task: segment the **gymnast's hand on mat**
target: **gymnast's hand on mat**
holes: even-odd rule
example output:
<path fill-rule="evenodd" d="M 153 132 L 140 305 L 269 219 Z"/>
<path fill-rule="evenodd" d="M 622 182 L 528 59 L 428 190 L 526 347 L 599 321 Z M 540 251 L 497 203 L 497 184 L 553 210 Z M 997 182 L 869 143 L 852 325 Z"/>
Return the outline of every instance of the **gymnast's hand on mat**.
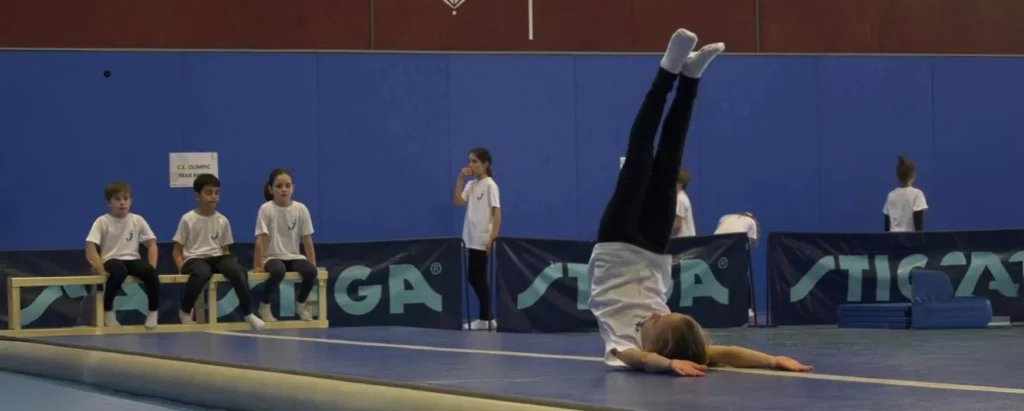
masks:
<path fill-rule="evenodd" d="M 783 356 L 775 356 L 775 363 L 773 368 L 781 370 L 803 372 L 813 371 L 813 366 L 804 365 L 797 361 L 791 358 Z"/>
<path fill-rule="evenodd" d="M 707 366 L 697 364 L 691 361 L 679 360 L 671 360 L 670 365 L 671 369 L 676 373 L 683 376 L 704 376 L 707 370 Z"/>

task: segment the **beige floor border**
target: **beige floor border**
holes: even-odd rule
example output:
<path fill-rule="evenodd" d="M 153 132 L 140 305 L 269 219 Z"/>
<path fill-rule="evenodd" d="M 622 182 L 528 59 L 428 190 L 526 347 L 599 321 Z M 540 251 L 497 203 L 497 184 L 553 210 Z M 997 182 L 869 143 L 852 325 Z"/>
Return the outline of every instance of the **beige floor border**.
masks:
<path fill-rule="evenodd" d="M 516 398 L 487 398 L 443 388 L 412 387 L 408 385 L 353 379 L 341 379 L 203 363 L 65 346 L 47 342 L 36 342 L 0 337 L 0 369 L 8 371 L 86 384 L 136 395 L 158 398 L 205 407 L 229 410 L 274 411 L 297 409 L 305 411 L 336 410 L 369 411 L 405 411 L 409 410 L 466 411 L 544 411 L 567 410 L 611 410 L 611 408 L 532 400 L 528 403 L 516 402 Z"/>

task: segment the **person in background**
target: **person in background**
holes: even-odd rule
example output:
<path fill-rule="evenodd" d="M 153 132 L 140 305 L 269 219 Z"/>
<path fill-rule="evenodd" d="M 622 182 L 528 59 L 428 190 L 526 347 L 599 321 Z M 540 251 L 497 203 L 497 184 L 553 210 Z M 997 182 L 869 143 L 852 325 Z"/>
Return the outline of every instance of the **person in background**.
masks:
<path fill-rule="evenodd" d="M 239 300 L 239 307 L 245 319 L 253 329 L 263 329 L 266 324 L 252 313 L 252 300 L 245 271 L 239 265 L 235 256 L 230 253 L 229 245 L 233 244 L 233 236 L 229 220 L 216 210 L 219 200 L 221 182 L 217 177 L 211 174 L 201 174 L 194 180 L 193 187 L 198 206 L 183 215 L 173 239 L 173 256 L 179 271 L 189 277 L 181 304 L 179 316 L 182 324 L 195 324 L 192 314 L 193 309 L 204 288 L 215 273 L 221 274 L 229 280 Z"/>
<path fill-rule="evenodd" d="M 132 188 L 124 182 L 113 182 L 105 188 L 104 193 L 110 212 L 99 217 L 95 220 L 86 239 L 86 258 L 96 273 L 108 276 L 104 288 L 104 322 L 107 327 L 116 327 L 120 325 L 116 318 L 113 305 L 116 297 L 128 276 L 137 277 L 143 283 L 148 300 L 148 312 L 145 322 L 145 329 L 155 329 L 158 323 L 160 281 L 155 269 L 158 259 L 158 250 L 155 235 L 143 217 L 129 212 L 132 204 Z M 139 252 L 140 244 L 144 244 L 148 252 L 148 262 L 142 259 Z"/>
<path fill-rule="evenodd" d="M 752 212 L 729 213 L 721 217 L 715 230 L 714 234 L 744 233 L 747 235 L 749 242 L 751 248 L 756 247 L 760 232 L 758 221 Z M 751 307 L 748 311 L 748 319 L 753 323 L 755 316 L 754 312 Z M 750 301 L 752 307 L 754 302 L 754 295 L 752 288 Z"/>
<path fill-rule="evenodd" d="M 487 273 L 488 257 L 493 250 L 493 244 L 499 233 L 502 221 L 499 188 L 493 178 L 491 153 L 485 148 L 479 147 L 471 150 L 468 156 L 469 166 L 461 170 L 456 183 L 454 201 L 457 207 L 466 207 L 462 237 L 468 252 L 468 280 L 480 303 L 478 319 L 464 325 L 465 330 L 480 330 L 497 329 L 497 324 L 491 311 L 491 296 Z M 464 183 L 465 179 L 472 176 L 474 180 Z"/>
<path fill-rule="evenodd" d="M 714 234 L 743 233 L 747 234 L 750 243 L 752 247 L 756 246 L 758 242 L 760 231 L 758 221 L 752 212 L 741 212 L 737 213 L 730 213 L 722 216 L 719 220 Z"/>
<path fill-rule="evenodd" d="M 900 154 L 898 161 L 896 172 L 898 187 L 889 192 L 883 208 L 883 213 L 885 217 L 884 226 L 886 232 L 901 232 L 924 231 L 924 212 L 929 208 L 923 191 L 913 186 L 916 179 L 916 164 Z"/>
<path fill-rule="evenodd" d="M 676 215 L 673 227 L 673 237 L 689 237 L 696 236 L 692 206 L 689 197 L 685 191 L 691 181 L 691 175 L 689 171 L 684 168 L 680 170 L 676 185 L 678 191 L 676 205 Z"/>
<path fill-rule="evenodd" d="M 292 200 L 294 189 L 292 177 L 288 170 L 279 168 L 272 171 L 263 191 L 266 201 L 259 209 L 255 232 L 256 242 L 253 266 L 255 271 L 266 270 L 270 275 L 265 285 L 258 313 L 264 322 L 275 322 L 271 309 L 271 298 L 278 294 L 282 282 L 287 272 L 291 271 L 300 273 L 302 280 L 296 303 L 296 312 L 301 321 L 312 321 L 312 313 L 307 300 L 316 282 L 318 271 L 315 264 L 315 250 L 312 237 L 314 231 L 310 212 L 304 204 Z M 300 254 L 300 243 L 305 254 Z"/>

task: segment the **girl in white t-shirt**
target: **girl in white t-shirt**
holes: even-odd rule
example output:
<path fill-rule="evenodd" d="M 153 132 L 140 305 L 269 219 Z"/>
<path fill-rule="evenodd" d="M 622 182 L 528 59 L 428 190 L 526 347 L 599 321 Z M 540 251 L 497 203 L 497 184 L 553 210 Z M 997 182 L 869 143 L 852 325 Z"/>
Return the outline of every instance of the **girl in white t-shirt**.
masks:
<path fill-rule="evenodd" d="M 916 164 L 900 154 L 896 172 L 899 185 L 888 194 L 883 210 L 885 217 L 885 232 L 900 232 L 923 231 L 924 227 L 924 212 L 929 208 L 923 191 L 913 186 L 916 179 Z"/>
<path fill-rule="evenodd" d="M 673 237 L 691 237 L 696 236 L 692 205 L 688 196 L 686 190 L 691 180 L 691 175 L 688 170 L 682 169 L 679 174 L 676 186 L 677 190 L 676 213 L 675 222 L 673 228 Z"/>
<path fill-rule="evenodd" d="M 591 280 L 590 308 L 597 320 L 604 345 L 604 358 L 607 365 L 656 372 L 673 372 L 683 375 L 703 376 L 709 363 L 721 363 L 737 367 L 758 367 L 805 371 L 812 369 L 788 357 L 775 357 L 739 347 L 711 346 L 701 326 L 692 317 L 671 312 L 666 303 L 671 277 L 672 256 L 666 253 L 676 211 L 676 182 L 681 165 L 686 137 L 701 75 L 713 59 L 724 50 L 724 44 L 718 43 L 709 45 L 696 52 L 691 52 L 697 40 L 693 33 L 680 28 L 672 37 L 655 79 L 634 121 L 628 143 L 626 159 L 620 172 L 616 189 L 602 217 L 597 239 L 588 268 Z M 662 124 L 662 116 L 668 95 L 678 80 L 676 95 Z M 662 136 L 654 155 L 655 138 L 661 122 Z"/>
<path fill-rule="evenodd" d="M 488 282 L 487 271 L 488 256 L 492 250 L 493 244 L 499 233 L 501 222 L 500 198 L 498 185 L 494 181 L 491 168 L 492 156 L 486 148 L 475 148 L 469 152 L 469 167 L 463 168 L 457 179 L 454 201 L 457 207 L 467 206 L 462 237 L 468 252 L 468 280 L 480 303 L 478 319 L 464 325 L 464 329 L 473 330 L 481 330 L 496 329 L 497 325 L 491 312 L 490 301 L 490 286 Z M 465 177 L 473 176 L 475 180 L 464 183 Z"/>
<path fill-rule="evenodd" d="M 253 266 L 255 272 L 266 270 L 270 275 L 264 286 L 264 290 L 258 314 L 266 322 L 277 321 L 271 313 L 271 300 L 279 291 L 280 285 L 288 271 L 297 272 L 302 276 L 300 288 L 296 301 L 296 312 L 302 321 L 312 321 L 312 313 L 307 300 L 317 280 L 317 269 L 315 263 L 315 250 L 312 238 L 314 232 L 310 212 L 304 204 L 292 200 L 294 189 L 292 176 L 288 170 L 279 168 L 272 171 L 268 180 L 264 186 L 265 203 L 260 207 L 255 229 L 256 241 Z M 300 254 L 300 243 L 305 254 Z"/>

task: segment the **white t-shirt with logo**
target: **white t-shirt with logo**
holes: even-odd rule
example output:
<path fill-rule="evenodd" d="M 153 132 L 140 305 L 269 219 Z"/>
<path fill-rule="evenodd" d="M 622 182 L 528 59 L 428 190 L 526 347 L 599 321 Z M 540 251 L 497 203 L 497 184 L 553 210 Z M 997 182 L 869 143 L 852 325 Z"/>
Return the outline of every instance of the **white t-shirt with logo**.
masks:
<path fill-rule="evenodd" d="M 94 222 L 85 241 L 96 244 L 100 247 L 99 253 L 103 262 L 113 259 L 124 260 L 140 260 L 139 245 L 157 238 L 146 221 L 142 216 L 130 212 L 124 217 L 119 218 L 109 214 L 98 217 Z"/>
<path fill-rule="evenodd" d="M 500 201 L 499 188 L 493 178 L 488 177 L 481 180 L 473 180 L 466 183 L 462 193 L 463 200 L 467 202 L 462 238 L 467 248 L 485 250 L 493 228 L 493 219 L 492 208 L 500 207 Z"/>
<path fill-rule="evenodd" d="M 676 216 L 682 218 L 682 226 L 680 231 L 676 235 L 676 237 L 691 237 L 696 235 L 695 230 L 692 206 L 689 198 L 685 191 L 679 191 L 677 195 Z"/>
<path fill-rule="evenodd" d="M 752 217 L 741 214 L 727 214 L 720 218 L 719 222 L 714 234 L 742 233 L 746 233 L 748 237 L 752 242 L 756 242 L 758 237 L 758 230 L 757 223 Z"/>
<path fill-rule="evenodd" d="M 184 262 L 194 258 L 208 258 L 224 255 L 222 247 L 233 244 L 233 234 L 228 219 L 218 212 L 208 216 L 204 216 L 193 210 L 182 216 L 173 240 L 182 245 L 182 253 Z"/>
<path fill-rule="evenodd" d="M 588 268 L 591 284 L 590 309 L 597 319 L 600 335 L 604 343 L 604 362 L 611 367 L 628 367 L 614 355 L 629 349 L 643 350 L 643 343 L 640 337 L 640 325 L 654 313 L 667 314 L 671 311 L 666 303 L 670 287 L 672 256 L 656 254 L 627 243 L 599 243 L 594 247 Z"/>
<path fill-rule="evenodd" d="M 914 212 L 929 209 L 925 196 L 921 190 L 915 187 L 898 187 L 889 193 L 885 204 L 883 207 L 883 213 L 888 216 L 890 223 L 890 231 L 895 232 L 904 232 L 915 231 L 915 227 L 913 219 Z"/>
<path fill-rule="evenodd" d="M 260 264 L 265 264 L 269 259 L 290 260 L 307 258 L 300 253 L 300 245 L 302 237 L 314 234 L 311 216 L 307 207 L 302 203 L 294 201 L 288 206 L 284 207 L 277 205 L 272 201 L 268 201 L 260 207 L 255 232 L 256 236 L 267 234 L 267 244 L 264 253 L 264 259 Z"/>

